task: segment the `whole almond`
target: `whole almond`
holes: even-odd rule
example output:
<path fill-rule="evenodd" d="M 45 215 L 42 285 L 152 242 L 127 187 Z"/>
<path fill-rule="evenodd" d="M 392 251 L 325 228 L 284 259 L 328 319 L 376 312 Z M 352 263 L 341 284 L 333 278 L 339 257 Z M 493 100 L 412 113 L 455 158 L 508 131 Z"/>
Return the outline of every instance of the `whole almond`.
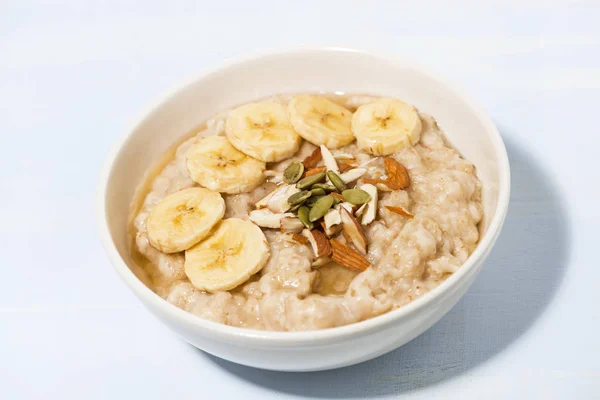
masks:
<path fill-rule="evenodd" d="M 386 172 L 388 176 L 387 180 L 398 184 L 398 186 L 402 189 L 409 187 L 411 182 L 408 172 L 404 166 L 392 157 L 385 157 L 384 161 Z"/>

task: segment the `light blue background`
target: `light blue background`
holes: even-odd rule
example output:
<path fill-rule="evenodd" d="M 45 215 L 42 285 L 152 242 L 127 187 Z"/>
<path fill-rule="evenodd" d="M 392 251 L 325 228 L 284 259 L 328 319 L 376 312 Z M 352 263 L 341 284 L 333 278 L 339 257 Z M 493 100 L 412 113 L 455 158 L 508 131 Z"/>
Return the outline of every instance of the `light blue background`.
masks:
<path fill-rule="evenodd" d="M 598 261 L 600 214 L 599 166 L 600 152 L 600 4 L 593 1 L 308 1 L 232 1 L 180 2 L 175 6 L 162 1 L 89 1 L 3 1 L 0 5 L 0 243 L 3 256 L 0 280 L 0 391 L 2 398 L 116 399 L 121 398 L 221 398 L 260 399 L 290 397 L 331 398 L 387 397 L 484 399 L 521 398 L 585 399 L 600 398 L 600 265 Z M 462 301 L 432 329 L 397 351 L 361 365 L 327 372 L 295 374 L 267 372 L 234 365 L 208 356 L 181 341 L 145 311 L 112 270 L 99 242 L 95 217 L 95 192 L 101 165 L 111 145 L 142 107 L 183 79 L 230 56 L 254 50 L 295 45 L 336 45 L 372 48 L 412 58 L 444 74 L 466 88 L 490 112 L 506 142 L 512 166 L 512 199 L 505 228 L 481 275 Z"/>

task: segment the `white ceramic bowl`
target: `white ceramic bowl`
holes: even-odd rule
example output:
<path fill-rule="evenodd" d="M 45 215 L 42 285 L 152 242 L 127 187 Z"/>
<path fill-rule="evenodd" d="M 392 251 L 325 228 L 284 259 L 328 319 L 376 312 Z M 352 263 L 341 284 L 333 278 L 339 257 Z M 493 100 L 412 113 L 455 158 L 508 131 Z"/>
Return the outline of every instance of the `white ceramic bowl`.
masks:
<path fill-rule="evenodd" d="M 326 48 L 273 52 L 233 61 L 203 74 L 163 98 L 154 106 L 148 109 L 116 145 L 107 160 L 100 184 L 98 209 L 102 240 L 111 261 L 120 276 L 147 308 L 167 326 L 191 344 L 213 355 L 241 364 L 267 369 L 287 371 L 321 370 L 345 366 L 373 358 L 397 348 L 428 329 L 454 306 L 471 285 L 495 242 L 503 224 L 509 200 L 510 176 L 508 159 L 503 142 L 490 118 L 460 90 L 434 74 L 407 61 L 348 49 Z M 464 156 L 475 164 L 484 188 L 484 219 L 480 244 L 462 267 L 448 279 L 426 295 L 399 309 L 359 323 L 325 330 L 304 332 L 275 332 L 248 330 L 215 323 L 190 314 L 166 302 L 139 281 L 129 268 L 133 263 L 128 251 L 127 221 L 132 198 L 146 171 L 159 160 L 165 151 L 192 129 L 219 111 L 273 94 L 324 91 L 380 95 L 397 97 L 415 105 L 418 109 L 435 117 L 451 141 Z"/>

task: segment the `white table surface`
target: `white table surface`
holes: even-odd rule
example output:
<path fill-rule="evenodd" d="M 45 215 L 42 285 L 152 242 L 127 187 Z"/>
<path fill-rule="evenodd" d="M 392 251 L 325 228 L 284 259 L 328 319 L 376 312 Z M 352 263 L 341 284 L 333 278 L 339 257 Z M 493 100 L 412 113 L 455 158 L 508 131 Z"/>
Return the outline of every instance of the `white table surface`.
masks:
<path fill-rule="evenodd" d="M 403 1 L 235 1 L 181 2 L 166 9 L 163 1 L 38 2 L 0 1 L 0 244 L 3 256 L 0 279 L 0 397 L 4 399 L 235 398 L 377 398 L 543 399 L 600 399 L 600 265 L 598 261 L 600 214 L 600 128 L 600 4 L 593 1 L 465 1 L 461 2 Z M 207 66 L 216 65 L 225 58 L 253 50 L 304 44 L 372 47 L 407 56 L 441 72 L 463 86 L 490 112 L 506 142 L 512 166 L 512 198 L 505 228 L 481 275 L 462 301 L 433 328 L 395 352 L 356 366 L 327 372 L 294 374 L 259 371 L 216 359 L 184 343 L 150 315 L 113 272 L 98 240 L 95 216 L 95 191 L 101 166 L 109 148 L 131 118 L 156 96 Z"/>

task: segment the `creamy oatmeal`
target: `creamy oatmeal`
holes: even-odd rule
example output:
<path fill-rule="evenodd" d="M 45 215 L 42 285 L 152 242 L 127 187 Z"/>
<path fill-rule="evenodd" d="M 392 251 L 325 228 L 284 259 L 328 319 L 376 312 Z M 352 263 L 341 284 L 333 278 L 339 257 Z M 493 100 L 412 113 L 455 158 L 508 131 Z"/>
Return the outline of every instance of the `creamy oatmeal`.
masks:
<path fill-rule="evenodd" d="M 132 217 L 133 255 L 139 267 L 138 276 L 159 295 L 173 304 L 200 317 L 230 325 L 262 330 L 295 331 L 329 328 L 361 321 L 401 307 L 432 289 L 461 267 L 476 246 L 479 238 L 478 225 L 482 217 L 481 186 L 472 163 L 462 158 L 447 142 L 433 118 L 398 100 L 363 96 L 279 96 L 263 102 L 249 104 L 213 117 L 195 136 L 180 144 L 171 160 L 147 183 L 140 206 Z"/>

